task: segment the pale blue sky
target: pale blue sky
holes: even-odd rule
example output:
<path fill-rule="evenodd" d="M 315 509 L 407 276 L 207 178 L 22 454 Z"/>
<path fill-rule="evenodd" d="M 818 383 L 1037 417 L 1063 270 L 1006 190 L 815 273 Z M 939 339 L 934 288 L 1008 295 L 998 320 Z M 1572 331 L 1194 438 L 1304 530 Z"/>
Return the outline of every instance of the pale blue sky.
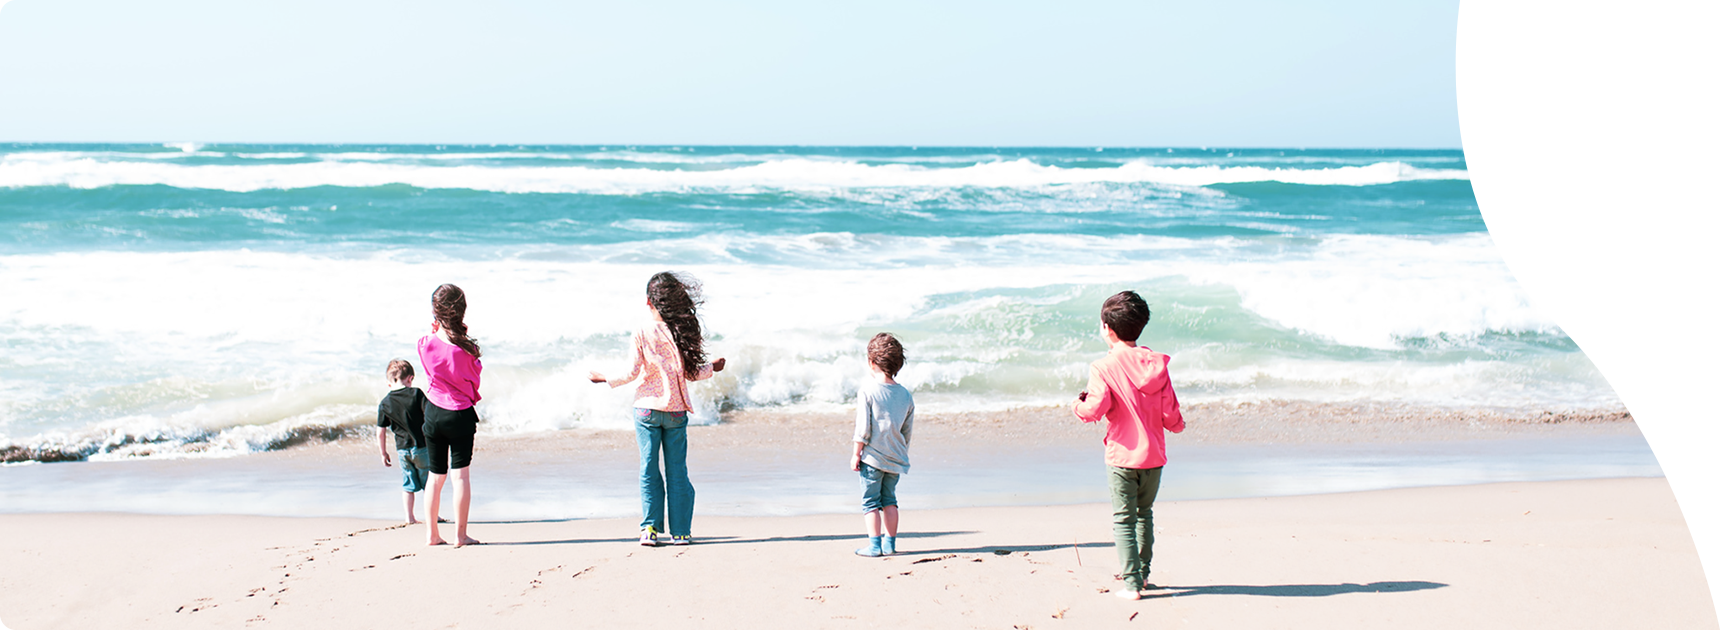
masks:
<path fill-rule="evenodd" d="M 11 0 L 0 7 L 0 141 L 143 141 L 752 144 L 1374 147 L 1458 147 L 1455 92 L 1456 0 L 1357 0 L 1172 2 L 1105 0 L 1046 2 L 684 2 L 280 0 Z"/>

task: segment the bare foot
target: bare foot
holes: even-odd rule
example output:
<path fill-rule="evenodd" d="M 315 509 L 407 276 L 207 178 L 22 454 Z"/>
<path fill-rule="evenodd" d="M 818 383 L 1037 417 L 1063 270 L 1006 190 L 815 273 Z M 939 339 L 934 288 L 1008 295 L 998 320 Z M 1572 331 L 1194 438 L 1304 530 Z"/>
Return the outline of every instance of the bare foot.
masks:
<path fill-rule="evenodd" d="M 434 536 L 429 539 L 427 546 L 434 546 L 447 545 L 446 541 L 438 536 Z"/>
<path fill-rule="evenodd" d="M 406 523 L 408 525 L 415 525 L 420 523 L 420 521 L 414 518 L 410 518 Z"/>
<path fill-rule="evenodd" d="M 476 539 L 469 536 L 461 536 L 455 547 L 474 545 L 483 544 Z"/>

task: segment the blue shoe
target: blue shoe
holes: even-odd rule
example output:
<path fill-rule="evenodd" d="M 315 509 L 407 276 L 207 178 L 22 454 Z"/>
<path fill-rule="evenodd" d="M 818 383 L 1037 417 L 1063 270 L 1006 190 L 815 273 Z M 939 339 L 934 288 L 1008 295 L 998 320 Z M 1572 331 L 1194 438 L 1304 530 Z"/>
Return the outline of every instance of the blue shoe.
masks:
<path fill-rule="evenodd" d="M 869 537 L 870 544 L 868 546 L 856 549 L 854 554 L 864 557 L 879 557 L 883 555 L 881 548 L 881 537 Z"/>
<path fill-rule="evenodd" d="M 894 555 L 896 552 L 895 542 L 896 544 L 896 536 L 883 536 L 881 542 L 880 551 L 882 555 Z"/>

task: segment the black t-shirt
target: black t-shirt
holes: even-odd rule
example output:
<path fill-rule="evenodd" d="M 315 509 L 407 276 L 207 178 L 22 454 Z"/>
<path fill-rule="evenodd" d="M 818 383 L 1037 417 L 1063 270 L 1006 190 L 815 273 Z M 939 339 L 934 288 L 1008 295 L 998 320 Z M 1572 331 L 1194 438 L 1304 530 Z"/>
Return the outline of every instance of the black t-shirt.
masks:
<path fill-rule="evenodd" d="M 391 428 L 395 436 L 397 449 L 408 449 L 427 445 L 422 428 L 424 421 L 424 405 L 427 399 L 421 390 L 414 387 L 403 387 L 389 392 L 379 404 L 377 426 Z"/>

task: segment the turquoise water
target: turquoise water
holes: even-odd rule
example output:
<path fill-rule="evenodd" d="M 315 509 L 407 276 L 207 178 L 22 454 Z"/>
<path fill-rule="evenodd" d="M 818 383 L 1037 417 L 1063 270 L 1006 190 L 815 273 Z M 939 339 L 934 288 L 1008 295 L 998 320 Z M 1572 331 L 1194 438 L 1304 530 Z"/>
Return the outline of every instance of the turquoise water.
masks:
<path fill-rule="evenodd" d="M 702 422 L 728 407 L 842 407 L 865 374 L 859 351 L 870 334 L 888 329 L 905 340 L 910 360 L 902 376 L 928 409 L 980 409 L 1059 402 L 1081 387 L 1086 363 L 1105 351 L 1096 331 L 1099 301 L 1122 288 L 1140 290 L 1155 312 L 1142 342 L 1173 357 L 1172 374 L 1185 401 L 1371 399 L 1427 404 L 1553 408 L 1616 405 L 1617 398 L 1575 344 L 1530 305 L 1486 236 L 1461 151 L 1012 148 L 239 145 L 0 145 L 0 377 L 0 444 L 11 459 L 226 455 L 264 450 L 366 421 L 383 389 L 382 368 L 428 330 L 427 295 L 440 282 L 460 283 L 471 297 L 468 320 L 485 349 L 485 432 L 532 432 L 578 426 L 623 427 L 628 395 L 584 384 L 585 371 L 621 368 L 628 332 L 642 322 L 643 281 L 661 269 L 687 271 L 705 282 L 710 345 L 732 368 L 694 391 Z"/>

